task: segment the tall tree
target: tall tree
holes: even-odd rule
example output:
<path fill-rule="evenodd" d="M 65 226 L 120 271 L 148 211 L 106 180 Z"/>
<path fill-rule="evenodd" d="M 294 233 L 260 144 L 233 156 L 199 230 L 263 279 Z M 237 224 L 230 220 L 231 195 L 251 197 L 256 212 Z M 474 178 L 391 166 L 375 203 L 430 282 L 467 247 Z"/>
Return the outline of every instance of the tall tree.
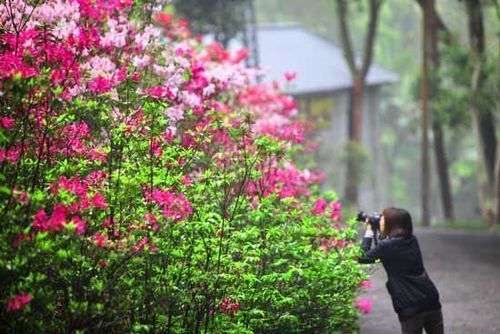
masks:
<path fill-rule="evenodd" d="M 349 28 L 347 23 L 348 13 L 348 5 L 346 0 L 336 0 L 338 11 L 338 19 L 341 36 L 342 45 L 346 61 L 350 70 L 353 83 L 352 98 L 349 127 L 349 138 L 352 145 L 348 145 L 347 160 L 347 168 L 345 197 L 347 202 L 353 205 L 357 205 L 358 197 L 358 185 L 360 178 L 360 169 L 356 165 L 356 154 L 352 151 L 361 145 L 362 127 L 362 99 L 366 76 L 371 65 L 373 56 L 373 48 L 375 39 L 380 8 L 383 0 L 368 0 L 369 17 L 364 48 L 361 61 L 358 63 L 353 49 Z"/>
<path fill-rule="evenodd" d="M 431 117 L 434 149 L 438 179 L 440 187 L 441 200 L 445 219 L 451 221 L 454 219 L 452 194 L 450 184 L 449 170 L 444 138 L 444 130 L 437 110 L 432 110 L 433 117 Z M 424 31 L 428 35 L 426 38 L 428 43 L 426 55 L 427 58 L 433 73 L 438 73 L 440 62 L 440 55 L 438 39 L 438 32 L 444 32 L 443 37 L 446 44 L 451 43 L 451 35 L 436 11 L 434 2 L 429 3 L 427 0 L 416 0 L 424 11 L 428 11 L 428 18 L 427 22 L 428 26 Z M 435 85 L 433 91 L 427 96 L 432 100 L 437 92 Z"/>
<path fill-rule="evenodd" d="M 486 61 L 485 42 L 484 22 L 482 10 L 482 2 L 479 0 L 466 0 L 465 2 L 468 19 L 470 49 L 472 54 L 473 62 L 473 69 L 470 90 L 470 110 L 474 125 L 479 150 L 478 163 L 478 195 L 480 203 L 483 220 L 489 224 L 500 221 L 500 197 L 499 195 L 500 179 L 498 170 L 500 162 L 497 153 L 497 140 L 495 128 L 495 121 L 491 106 L 484 105 L 482 97 L 482 91 L 484 91 L 487 74 L 485 70 Z"/>
<path fill-rule="evenodd" d="M 429 124 L 429 97 L 429 78 L 428 74 L 429 70 L 429 65 L 430 53 L 432 49 L 430 46 L 431 42 L 431 36 L 430 32 L 434 27 L 434 0 L 423 0 L 423 7 L 422 44 L 423 49 L 422 54 L 421 105 L 422 103 L 422 130 L 421 165 L 422 169 L 421 174 L 421 192 L 422 214 L 422 222 L 423 226 L 430 226 L 430 221 L 429 198 L 430 192 L 430 179 L 429 156 L 429 140 L 428 136 Z"/>

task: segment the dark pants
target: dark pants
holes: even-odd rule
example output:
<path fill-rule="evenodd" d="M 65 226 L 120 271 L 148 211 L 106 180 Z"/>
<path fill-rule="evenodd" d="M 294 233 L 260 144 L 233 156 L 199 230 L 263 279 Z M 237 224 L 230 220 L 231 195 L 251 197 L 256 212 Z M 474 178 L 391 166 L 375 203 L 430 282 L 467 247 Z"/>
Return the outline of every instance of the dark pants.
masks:
<path fill-rule="evenodd" d="M 420 313 L 405 321 L 401 321 L 402 334 L 422 334 L 423 328 L 427 334 L 444 334 L 443 319 L 441 310 L 434 310 Z"/>

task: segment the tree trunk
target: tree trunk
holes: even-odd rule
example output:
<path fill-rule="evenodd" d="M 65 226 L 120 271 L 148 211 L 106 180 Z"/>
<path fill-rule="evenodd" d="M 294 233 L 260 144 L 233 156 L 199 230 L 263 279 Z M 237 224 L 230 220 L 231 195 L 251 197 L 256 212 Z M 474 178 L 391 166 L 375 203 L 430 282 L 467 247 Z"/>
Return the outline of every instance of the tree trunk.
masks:
<path fill-rule="evenodd" d="M 361 172 L 359 164 L 361 162 L 357 161 L 357 155 L 354 151 L 361 142 L 362 124 L 362 109 L 363 87 L 363 78 L 357 73 L 354 80 L 352 93 L 350 118 L 349 125 L 349 139 L 350 141 L 347 147 L 347 163 L 345 197 L 346 201 L 351 205 L 357 206 L 358 201 L 358 184 L 361 177 Z"/>
<path fill-rule="evenodd" d="M 350 141 L 347 147 L 347 162 L 346 160 L 347 166 L 346 174 L 345 193 L 345 201 L 355 208 L 357 208 L 358 193 L 358 189 L 356 167 L 355 154 L 351 151 L 352 145 L 352 141 Z"/>
<path fill-rule="evenodd" d="M 430 50 L 429 45 L 430 44 L 429 33 L 431 18 L 429 14 L 432 9 L 434 2 L 433 0 L 426 0 L 425 3 L 423 13 L 423 40 L 422 69 L 421 92 L 422 118 L 422 131 L 421 154 L 421 187 L 422 221 L 422 226 L 430 226 L 430 215 L 429 206 L 430 186 L 429 157 L 429 144 L 428 133 L 429 121 L 428 98 L 428 61 L 430 57 L 428 54 Z"/>
<path fill-rule="evenodd" d="M 358 184 L 361 179 L 360 170 L 357 159 L 357 153 L 352 151 L 357 145 L 361 145 L 362 133 L 362 99 L 364 82 L 372 61 L 374 40 L 375 40 L 378 17 L 382 0 L 369 0 L 369 17 L 366 40 L 364 46 L 364 52 L 361 66 L 356 64 L 354 52 L 347 23 L 348 9 L 347 11 L 348 2 L 345 0 L 337 0 L 338 18 L 340 28 L 342 44 L 345 58 L 351 73 L 353 87 L 351 108 L 349 124 L 349 142 L 347 146 L 347 166 L 346 179 L 345 198 L 348 203 L 357 207 L 358 201 Z"/>
<path fill-rule="evenodd" d="M 453 203 L 449 180 L 448 165 L 444 143 L 442 126 L 438 121 L 433 121 L 432 124 L 435 156 L 436 160 L 436 164 L 439 180 L 440 185 L 441 197 L 445 219 L 449 221 L 454 221 Z"/>
<path fill-rule="evenodd" d="M 449 221 L 453 221 L 454 217 L 453 209 L 452 194 L 450 187 L 448 162 L 447 160 L 445 143 L 444 142 L 443 127 L 436 114 L 437 111 L 433 111 L 435 116 L 432 125 L 434 149 L 438 179 L 440 187 L 441 200 L 445 219 Z M 433 71 L 438 71 L 440 64 L 440 55 L 438 41 L 438 28 L 440 28 L 439 19 L 433 3 L 427 5 L 426 9 L 429 16 L 428 21 L 428 28 L 427 30 L 429 47 L 427 56 L 428 56 Z M 431 93 L 430 98 L 432 99 L 435 94 Z"/>
<path fill-rule="evenodd" d="M 492 112 L 487 108 L 480 109 L 479 102 L 480 99 L 479 94 L 482 88 L 484 80 L 484 72 L 483 67 L 485 55 L 485 41 L 481 0 L 466 0 L 466 4 L 468 19 L 470 46 L 473 57 L 474 64 L 474 68 L 471 80 L 470 99 L 470 110 L 474 125 L 478 149 L 478 197 L 481 209 L 481 214 L 486 224 L 491 225 L 494 219 L 494 199 L 496 191 L 494 187 L 499 183 L 495 181 L 495 164 L 497 160 L 497 140 L 495 130 L 495 124 Z"/>
<path fill-rule="evenodd" d="M 495 172 L 495 180 L 494 199 L 494 203 L 495 207 L 494 214 L 494 223 L 498 225 L 500 225 L 500 145 L 498 145 L 497 148 L 497 158 Z"/>
<path fill-rule="evenodd" d="M 359 73 L 354 77 L 353 88 L 353 94 L 352 115 L 353 119 L 352 124 L 352 139 L 357 143 L 361 143 L 362 123 L 362 109 L 363 87 L 363 83 L 364 79 Z"/>
<path fill-rule="evenodd" d="M 481 131 L 481 139 L 483 142 L 483 154 L 485 161 L 485 165 L 487 173 L 488 183 L 493 185 L 495 178 L 495 170 L 497 142 L 495 130 L 495 125 L 494 118 L 492 114 L 489 110 L 479 110 L 479 124 Z"/>

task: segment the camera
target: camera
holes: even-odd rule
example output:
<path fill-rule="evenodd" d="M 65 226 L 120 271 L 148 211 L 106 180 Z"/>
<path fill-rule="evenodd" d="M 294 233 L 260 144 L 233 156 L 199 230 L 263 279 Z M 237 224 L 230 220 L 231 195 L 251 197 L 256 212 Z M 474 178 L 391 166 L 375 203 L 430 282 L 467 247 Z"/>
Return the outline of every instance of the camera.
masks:
<path fill-rule="evenodd" d="M 368 222 L 371 226 L 373 230 L 379 230 L 380 228 L 380 220 L 382 215 L 380 213 L 376 212 L 369 214 L 363 211 L 359 211 L 357 215 L 357 221 L 364 222 L 368 219 Z"/>

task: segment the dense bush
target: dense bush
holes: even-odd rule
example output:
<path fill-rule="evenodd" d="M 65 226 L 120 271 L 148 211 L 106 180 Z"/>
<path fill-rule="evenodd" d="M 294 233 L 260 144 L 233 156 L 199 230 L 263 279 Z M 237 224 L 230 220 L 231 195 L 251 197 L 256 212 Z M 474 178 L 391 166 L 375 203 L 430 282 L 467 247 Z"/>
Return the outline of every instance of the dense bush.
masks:
<path fill-rule="evenodd" d="M 356 329 L 357 312 L 353 302 L 364 275 L 355 262 L 360 250 L 353 243 L 356 231 L 341 219 L 341 204 L 333 192 L 320 199 L 317 188 L 321 175 L 300 169 L 289 161 L 292 154 L 300 152 L 305 136 L 305 126 L 296 120 L 296 102 L 279 92 L 279 85 L 255 84 L 256 71 L 242 67 L 245 51 L 230 53 L 216 44 L 205 45 L 191 36 L 186 22 L 166 13 L 157 14 L 162 5 L 128 0 L 18 1 L 2 3 L 0 42 L 0 114 L 1 210 L 3 219 L 0 232 L 1 332 L 24 333 L 94 332 L 245 333 L 349 333 Z"/>

